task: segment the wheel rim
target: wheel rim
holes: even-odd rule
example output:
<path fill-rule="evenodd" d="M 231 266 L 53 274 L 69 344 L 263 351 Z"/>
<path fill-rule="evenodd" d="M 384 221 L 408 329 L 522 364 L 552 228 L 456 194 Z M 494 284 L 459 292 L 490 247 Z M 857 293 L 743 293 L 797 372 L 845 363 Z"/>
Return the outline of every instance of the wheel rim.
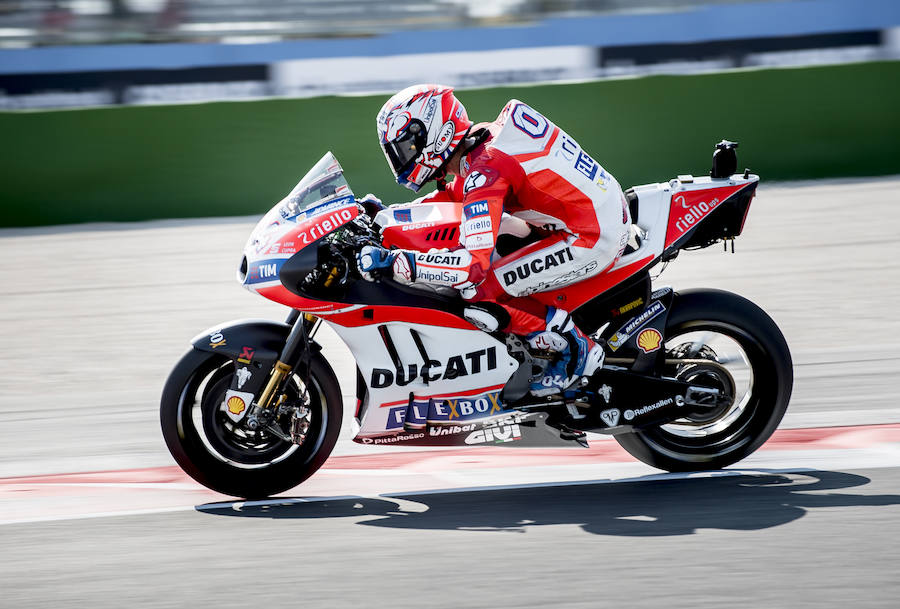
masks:
<path fill-rule="evenodd" d="M 711 362 L 707 367 L 702 364 L 666 366 L 665 374 L 731 392 L 732 399 L 727 405 L 713 410 L 689 415 L 681 419 L 637 432 L 653 449 L 680 461 L 709 461 L 741 448 L 759 435 L 760 418 L 755 415 L 767 402 L 766 388 L 759 380 L 770 373 L 771 367 L 763 348 L 754 338 L 738 327 L 715 321 L 694 321 L 668 330 L 666 343 L 667 359 L 704 359 Z M 724 368 L 725 372 L 713 373 Z"/>
<path fill-rule="evenodd" d="M 307 459 L 314 455 L 323 441 L 328 420 L 327 403 L 320 383 L 313 375 L 309 376 L 309 392 L 303 392 L 304 380 L 299 374 L 292 374 L 285 389 L 289 400 L 299 400 L 300 396 L 304 396 L 302 403 L 311 410 L 311 422 L 306 439 L 301 446 L 283 440 L 267 430 L 253 432 L 233 423 L 225 414 L 224 396 L 231 383 L 235 368 L 230 360 L 213 360 L 205 367 L 197 370 L 191 382 L 186 385 L 180 404 L 180 422 L 182 427 L 191 427 L 209 455 L 217 460 L 237 468 L 246 469 L 260 469 L 272 466 L 300 453 L 305 453 Z"/>

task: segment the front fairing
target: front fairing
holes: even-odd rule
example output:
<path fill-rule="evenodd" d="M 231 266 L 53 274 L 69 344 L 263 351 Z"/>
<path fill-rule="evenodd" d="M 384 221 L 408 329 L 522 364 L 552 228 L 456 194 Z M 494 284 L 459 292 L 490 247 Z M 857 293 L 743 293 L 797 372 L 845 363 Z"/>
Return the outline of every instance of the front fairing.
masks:
<path fill-rule="evenodd" d="M 312 246 L 323 237 L 355 218 L 359 214 L 354 195 L 344 177 L 342 168 L 330 151 L 307 173 L 287 196 L 276 204 L 257 224 L 244 247 L 243 256 L 237 279 L 245 288 L 288 306 L 303 307 L 309 303 L 298 301 L 296 296 L 285 290 L 279 279 L 281 268 L 287 260 L 306 247 Z"/>

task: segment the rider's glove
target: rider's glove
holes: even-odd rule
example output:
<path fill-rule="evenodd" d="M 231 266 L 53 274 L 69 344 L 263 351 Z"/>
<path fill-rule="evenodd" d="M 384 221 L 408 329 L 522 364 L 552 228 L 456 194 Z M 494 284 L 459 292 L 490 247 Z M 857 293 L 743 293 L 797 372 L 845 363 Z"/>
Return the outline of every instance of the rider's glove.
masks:
<path fill-rule="evenodd" d="M 362 205 L 367 215 L 374 218 L 377 213 L 385 208 L 381 200 L 373 194 L 370 193 L 357 200 L 358 205 Z"/>
<path fill-rule="evenodd" d="M 382 247 L 366 245 L 362 247 L 357 254 L 357 264 L 361 276 L 368 281 L 373 281 L 380 275 L 393 275 L 394 279 L 406 283 L 411 283 L 415 277 L 415 266 L 414 253 L 401 250 L 389 250 Z"/>

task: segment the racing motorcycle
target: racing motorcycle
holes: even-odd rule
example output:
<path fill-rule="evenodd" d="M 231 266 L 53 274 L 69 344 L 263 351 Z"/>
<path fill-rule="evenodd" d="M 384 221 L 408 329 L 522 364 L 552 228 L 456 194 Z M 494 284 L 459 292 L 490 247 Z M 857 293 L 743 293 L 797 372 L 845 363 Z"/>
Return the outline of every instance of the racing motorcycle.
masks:
<path fill-rule="evenodd" d="M 563 393 L 538 398 L 529 393 L 529 383 L 540 376 L 553 354 L 532 351 L 520 337 L 480 329 L 471 321 L 470 306 L 455 290 L 422 289 L 385 278 L 372 282 L 360 278 L 354 254 L 366 243 L 423 251 L 458 247 L 461 203 L 399 204 L 368 214 L 353 194 L 335 157 L 328 152 L 256 226 L 246 245 L 236 278 L 244 287 L 291 309 L 286 321 L 240 320 L 217 325 L 199 334 L 168 377 L 161 398 L 161 426 L 167 446 L 183 470 L 206 487 L 235 497 L 258 498 L 289 490 L 309 477 L 325 462 L 337 440 L 343 415 L 340 383 L 314 337 L 321 323 L 329 323 L 356 359 L 356 442 L 369 445 L 470 446 L 587 446 L 588 433 L 611 434 L 634 458 L 667 471 L 719 469 L 746 457 L 768 440 L 786 411 L 793 384 L 792 360 L 782 332 L 764 311 L 741 296 L 720 290 L 653 288 L 650 270 L 676 258 L 680 252 L 731 242 L 740 234 L 760 178 L 747 170 L 737 174 L 736 143 L 724 141 L 715 148 L 710 176 L 681 175 L 667 182 L 637 186 L 625 192 L 633 223 L 628 247 L 611 270 L 573 284 L 533 294 L 533 298 L 571 312 L 576 324 L 606 349 L 604 366 Z M 521 247 L 521 234 L 505 233 L 502 222 L 496 250 L 502 255 Z"/>

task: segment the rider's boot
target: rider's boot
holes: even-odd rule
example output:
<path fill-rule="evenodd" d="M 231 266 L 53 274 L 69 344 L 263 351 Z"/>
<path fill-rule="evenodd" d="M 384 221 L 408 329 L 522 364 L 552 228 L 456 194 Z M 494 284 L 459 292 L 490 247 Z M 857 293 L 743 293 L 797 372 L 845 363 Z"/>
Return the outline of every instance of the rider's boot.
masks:
<path fill-rule="evenodd" d="M 566 311 L 549 307 L 545 330 L 529 334 L 526 338 L 530 346 L 535 350 L 558 353 L 558 355 L 543 372 L 542 378 L 533 381 L 530 386 L 530 391 L 535 397 L 564 392 L 580 378 L 590 376 L 603 365 L 604 353 L 602 348 L 577 328 Z"/>

